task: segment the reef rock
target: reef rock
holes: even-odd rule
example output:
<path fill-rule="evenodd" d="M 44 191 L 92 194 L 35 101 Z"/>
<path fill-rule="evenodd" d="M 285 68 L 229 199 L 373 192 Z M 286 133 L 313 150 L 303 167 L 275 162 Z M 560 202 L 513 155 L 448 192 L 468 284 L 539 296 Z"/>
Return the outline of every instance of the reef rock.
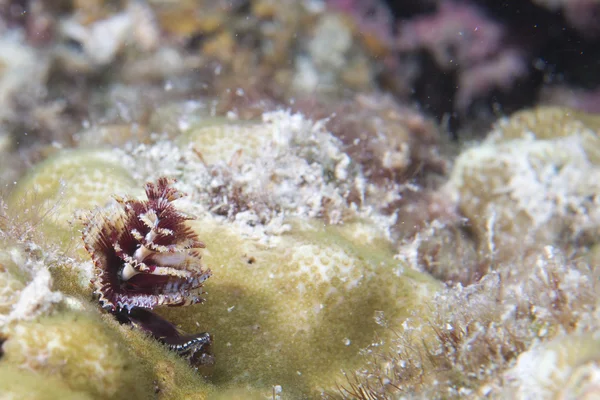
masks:
<path fill-rule="evenodd" d="M 457 159 L 449 185 L 456 193 L 460 210 L 468 219 L 477 239 L 479 247 L 496 260 L 505 260 L 520 254 L 529 249 L 539 249 L 547 244 L 564 245 L 577 244 L 595 238 L 600 227 L 600 215 L 597 211 L 600 191 L 600 141 L 599 137 L 600 123 L 599 117 L 559 108 L 540 108 L 521 112 L 499 121 L 490 135 L 484 142 L 462 153 Z"/>

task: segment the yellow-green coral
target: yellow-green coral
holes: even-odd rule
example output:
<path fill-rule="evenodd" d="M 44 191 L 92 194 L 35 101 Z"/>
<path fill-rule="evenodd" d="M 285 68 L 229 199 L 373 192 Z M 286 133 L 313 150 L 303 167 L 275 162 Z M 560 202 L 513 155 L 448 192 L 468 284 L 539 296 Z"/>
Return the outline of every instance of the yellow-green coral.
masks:
<path fill-rule="evenodd" d="M 135 355 L 134 360 L 142 365 L 147 376 L 151 377 L 158 399 L 172 400 L 205 400 L 209 394 L 214 393 L 214 388 L 207 382 L 206 375 L 210 375 L 210 370 L 202 370 L 196 371 L 189 366 L 188 362 L 169 350 L 153 338 L 138 330 L 126 325 L 119 325 L 112 315 L 104 315 L 104 322 L 112 329 L 120 334 L 119 340 Z"/>
<path fill-rule="evenodd" d="M 500 120 L 496 127 L 501 129 L 501 134 L 496 136 L 494 140 L 512 140 L 532 136 L 538 139 L 550 139 L 567 136 L 572 136 L 575 132 L 579 132 L 583 130 L 596 130 L 600 129 L 600 117 L 596 115 L 586 113 L 566 108 L 556 107 L 540 107 L 518 112 L 507 119 Z"/>
<path fill-rule="evenodd" d="M 401 321 L 412 312 L 424 312 L 424 299 L 438 287 L 431 279 L 405 268 L 403 264 L 393 259 L 391 249 L 381 242 L 359 243 L 347 240 L 348 231 L 359 230 L 357 225 L 323 227 L 319 223 L 296 224 L 290 233 L 276 239 L 272 248 L 244 238 L 227 226 L 205 219 L 195 225 L 206 244 L 205 259 L 216 277 L 206 284 L 207 302 L 201 306 L 160 311 L 188 331 L 206 330 L 213 334 L 216 360 L 212 381 L 221 387 L 244 383 L 270 393 L 273 386 L 280 385 L 284 395 L 293 397 L 314 395 L 322 389 L 332 389 L 343 377 L 339 370 L 359 367 L 363 361 L 358 355 L 361 350 L 380 338 L 384 338 L 391 333 L 376 322 L 376 317 L 381 314 L 393 321 Z"/>
<path fill-rule="evenodd" d="M 491 140 L 501 142 L 519 139 L 553 140 L 558 138 L 577 136 L 581 137 L 584 152 L 589 160 L 595 165 L 600 164 L 600 116 L 566 108 L 554 107 L 541 107 L 516 113 L 508 119 L 500 120 L 495 131 L 491 136 Z"/>
<path fill-rule="evenodd" d="M 222 118 L 209 118 L 201 121 L 187 131 L 180 139 L 180 143 L 193 147 L 206 163 L 213 164 L 222 161 L 230 162 L 235 161 L 235 157 L 242 159 L 248 157 L 253 158 L 259 155 L 269 144 L 274 139 L 270 133 L 267 127 L 248 122 L 238 122 Z"/>
<path fill-rule="evenodd" d="M 17 371 L 30 371 L 40 376 L 39 380 L 48 380 L 49 393 L 60 391 L 80 394 L 79 398 L 102 399 L 193 399 L 204 400 L 211 389 L 199 373 L 189 368 L 185 361 L 173 354 L 165 347 L 143 333 L 128 326 L 120 326 L 111 315 L 100 316 L 87 305 L 79 311 L 64 311 L 30 322 L 20 323 L 12 327 L 3 346 L 4 355 L 0 360 L 0 369 L 12 372 L 7 376 L 23 373 Z M 0 379 L 0 388 L 11 387 L 7 382 L 3 382 L 4 374 Z M 29 379 L 27 374 L 21 380 Z M 33 387 L 31 397 L 36 392 Z"/>
<path fill-rule="evenodd" d="M 73 390 L 57 376 L 43 375 L 31 370 L 17 368 L 8 364 L 0 362 L 0 400 L 16 400 L 20 399 L 35 400 L 54 400 L 58 399 L 67 400 L 92 400 L 93 398 L 85 393 Z"/>
<path fill-rule="evenodd" d="M 138 356 L 124 346 L 118 334 L 105 326 L 97 316 L 81 313 L 67 313 L 42 318 L 34 322 L 22 323 L 14 326 L 8 334 L 8 339 L 3 345 L 4 355 L 1 360 L 2 364 L 10 365 L 23 369 L 32 370 L 47 376 L 59 376 L 72 390 L 88 393 L 94 398 L 149 398 L 154 390 L 151 377 L 139 361 Z"/>
<path fill-rule="evenodd" d="M 42 230 L 52 239 L 68 241 L 72 239 L 74 215 L 76 210 L 87 210 L 107 203 L 115 193 L 132 193 L 138 190 L 120 156 L 107 150 L 65 150 L 38 165 L 24 177 L 10 195 L 8 204 L 12 212 L 32 221 L 40 221 Z"/>
<path fill-rule="evenodd" d="M 266 113 L 262 123 L 241 124 L 229 121 L 222 125 L 207 123 L 191 130 L 175 146 L 172 142 L 140 147 L 132 151 L 133 179 L 122 162 L 101 151 L 64 151 L 35 170 L 21 182 L 13 194 L 13 205 L 22 193 L 36 192 L 40 205 L 58 201 L 61 179 L 72 191 L 63 196 L 68 206 L 58 215 L 60 222 L 44 222 L 44 229 L 67 235 L 77 240 L 74 227 L 66 224 L 76 209 L 105 204 L 114 192 L 131 192 L 144 186 L 139 177 L 166 171 L 179 179 L 180 188 L 191 195 L 180 201 L 183 209 L 201 218 L 193 226 L 207 246 L 203 257 L 215 275 L 206 286 L 206 303 L 187 308 L 156 309 L 188 333 L 207 331 L 213 335 L 216 366 L 195 373 L 184 361 L 155 340 L 127 324 L 119 325 L 111 315 L 96 317 L 86 276 L 90 263 L 87 259 L 62 260 L 51 267 L 56 288 L 68 296 L 66 304 L 80 308 L 76 322 L 68 310 L 26 325 L 19 323 L 7 336 L 5 361 L 15 365 L 25 362 L 17 354 L 28 354 L 17 347 L 20 339 L 43 329 L 64 341 L 73 329 L 82 337 L 88 332 L 101 332 L 94 343 L 105 343 L 103 337 L 119 344 L 107 358 L 115 361 L 99 367 L 109 380 L 101 384 L 91 381 L 83 385 L 70 369 L 61 370 L 61 378 L 67 385 L 96 397 L 112 396 L 130 383 L 130 374 L 117 379 L 117 369 L 132 364 L 131 374 L 141 377 L 140 393 L 131 392 L 131 398 L 144 398 L 150 379 L 164 398 L 181 398 L 236 395 L 248 390 L 247 396 L 272 396 L 274 389 L 282 398 L 313 397 L 345 380 L 341 370 L 353 371 L 366 364 L 360 352 L 375 342 L 385 343 L 392 333 L 382 320 L 393 321 L 393 328 L 412 313 L 428 313 L 424 303 L 440 286 L 428 276 L 412 270 L 393 256 L 394 250 L 385 235 L 389 221 L 379 226 L 369 211 L 344 200 L 351 190 L 360 190 L 360 170 L 351 167 L 339 141 L 326 131 L 323 125 L 286 112 Z M 226 219 L 218 212 L 219 202 L 211 203 L 215 184 L 221 201 L 228 206 L 245 196 L 243 206 Z M 251 215 L 260 206 L 266 211 L 264 221 Z M 64 347 L 81 354 L 76 342 L 68 342 Z M 56 371 L 57 362 L 35 368 Z M 191 149 L 192 145 L 209 165 L 205 165 Z M 235 166 L 237 150 L 242 150 L 241 162 Z M 203 378 L 204 374 L 215 387 L 213 391 Z M 212 169 L 211 163 L 219 163 L 222 169 Z M 339 225 L 323 224 L 335 220 Z M 70 325 L 59 322 L 71 319 Z M 250 133 L 255 136 L 241 140 Z"/>

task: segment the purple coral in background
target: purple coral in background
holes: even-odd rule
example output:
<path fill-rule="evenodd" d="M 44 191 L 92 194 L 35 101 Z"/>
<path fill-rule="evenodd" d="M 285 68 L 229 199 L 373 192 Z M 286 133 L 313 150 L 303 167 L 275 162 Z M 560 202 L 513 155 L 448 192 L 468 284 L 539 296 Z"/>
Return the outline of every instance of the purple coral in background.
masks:
<path fill-rule="evenodd" d="M 448 1 L 440 4 L 436 12 L 430 15 L 420 16 L 401 22 L 397 48 L 401 52 L 424 50 L 432 56 L 438 67 L 443 71 L 456 71 L 457 81 L 454 103 L 455 110 L 465 112 L 474 100 L 485 96 L 496 89 L 507 91 L 511 89 L 516 81 L 528 75 L 528 65 L 524 52 L 517 48 L 508 45 L 506 27 L 486 14 L 477 6 L 471 3 Z"/>
<path fill-rule="evenodd" d="M 449 115 L 453 126 L 457 128 L 474 115 L 492 119 L 497 111 L 508 113 L 534 104 L 548 83 L 590 89 L 600 86 L 600 79 L 595 72 L 600 61 L 600 56 L 595 49 L 600 48 L 600 3 L 596 0 L 530 0 L 509 3 L 492 0 L 426 0 L 418 2 L 406 0 L 324 0 L 328 8 L 351 17 L 365 44 L 369 38 L 386 50 L 381 59 L 380 89 L 391 92 L 402 102 L 410 97 L 439 118 Z M 578 109 L 595 109 L 596 96 L 590 95 L 575 102 Z"/>
<path fill-rule="evenodd" d="M 483 97 L 493 90 L 498 89 L 504 92 L 510 91 L 518 80 L 526 77 L 529 73 L 529 68 L 523 53 L 516 49 L 508 48 L 491 57 L 461 71 L 458 77 L 457 91 L 454 98 L 456 110 L 465 112 L 474 99 Z"/>
<path fill-rule="evenodd" d="M 419 16 L 406 21 L 402 21 L 398 43 L 398 50 L 403 51 L 425 49 L 431 52 L 438 65 L 445 69 L 452 69 L 460 66 L 479 62 L 496 53 L 502 47 L 502 40 L 505 35 L 504 28 L 501 24 L 488 18 L 474 4 L 446 2 L 441 4 L 436 12 L 431 15 Z"/>
<path fill-rule="evenodd" d="M 485 98 L 495 91 L 509 92 L 518 80 L 528 76 L 529 66 L 525 51 L 509 43 L 509 33 L 506 26 L 486 13 L 484 9 L 472 2 L 444 1 L 427 1 L 415 12 L 414 5 L 405 2 L 389 3 L 402 18 L 394 16 L 385 2 L 376 0 L 363 1 L 355 0 L 326 0 L 328 7 L 351 17 L 362 35 L 373 35 L 383 47 L 389 48 L 393 54 L 383 61 L 386 68 L 393 69 L 392 73 L 410 89 L 403 93 L 398 91 L 397 96 L 404 97 L 413 92 L 423 103 L 441 101 L 447 103 L 446 99 L 431 99 L 426 94 L 423 99 L 418 92 L 419 80 L 439 81 L 440 76 L 426 76 L 431 69 L 423 66 L 424 59 L 418 55 L 427 54 L 435 63 L 434 74 L 443 76 L 446 81 L 454 78 L 454 88 L 450 94 L 435 88 L 431 91 L 438 96 L 451 98 L 451 107 L 444 111 L 457 111 L 464 115 L 475 100 Z"/>

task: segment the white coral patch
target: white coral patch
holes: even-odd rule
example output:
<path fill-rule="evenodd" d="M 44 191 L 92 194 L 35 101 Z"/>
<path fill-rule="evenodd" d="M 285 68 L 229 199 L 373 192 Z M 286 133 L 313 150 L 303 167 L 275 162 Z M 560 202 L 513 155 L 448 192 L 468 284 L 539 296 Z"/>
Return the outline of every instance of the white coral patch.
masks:
<path fill-rule="evenodd" d="M 13 291 L 5 300 L 7 300 L 5 305 L 10 305 L 10 311 L 6 314 L 0 314 L 0 330 L 10 323 L 21 320 L 31 320 L 49 311 L 53 305 L 63 300 L 63 294 L 51 290 L 52 280 L 49 270 L 40 262 L 35 262 L 28 260 L 25 263 L 25 269 L 31 271 L 32 279 L 20 290 Z M 0 276 L 0 279 L 10 279 L 10 277 Z"/>
<path fill-rule="evenodd" d="M 582 375 L 592 375 L 586 377 L 587 382 L 592 384 L 594 376 L 598 373 L 597 363 L 600 358 L 600 342 L 591 335 L 573 335 L 560 338 L 548 343 L 542 343 L 535 345 L 531 349 L 520 354 L 514 367 L 507 371 L 504 376 L 508 384 L 506 390 L 512 392 L 510 397 L 528 400 L 551 398 L 575 398 L 574 391 L 582 390 Z"/>

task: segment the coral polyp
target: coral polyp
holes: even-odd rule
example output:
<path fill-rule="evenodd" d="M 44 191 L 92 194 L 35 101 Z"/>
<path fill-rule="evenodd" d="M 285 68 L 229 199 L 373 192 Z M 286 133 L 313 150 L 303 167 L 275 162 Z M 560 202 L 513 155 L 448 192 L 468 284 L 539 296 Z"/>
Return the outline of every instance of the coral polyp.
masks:
<path fill-rule="evenodd" d="M 150 311 L 157 306 L 184 306 L 203 302 L 202 285 L 211 275 L 211 271 L 203 267 L 200 251 L 205 246 L 196 233 L 185 223 L 193 218 L 182 213 L 175 208 L 172 202 L 182 197 L 182 193 L 173 187 L 174 180 L 162 176 L 156 183 L 146 183 L 147 200 L 116 197 L 116 204 L 106 209 L 97 210 L 84 224 L 83 235 L 84 244 L 94 263 L 94 275 L 92 285 L 102 307 L 115 315 L 122 323 L 130 323 L 149 333 L 176 351 L 188 357 L 194 362 L 206 363 L 207 357 L 197 355 L 197 350 L 205 351 L 211 340 L 207 333 L 183 337 L 172 324 Z"/>

